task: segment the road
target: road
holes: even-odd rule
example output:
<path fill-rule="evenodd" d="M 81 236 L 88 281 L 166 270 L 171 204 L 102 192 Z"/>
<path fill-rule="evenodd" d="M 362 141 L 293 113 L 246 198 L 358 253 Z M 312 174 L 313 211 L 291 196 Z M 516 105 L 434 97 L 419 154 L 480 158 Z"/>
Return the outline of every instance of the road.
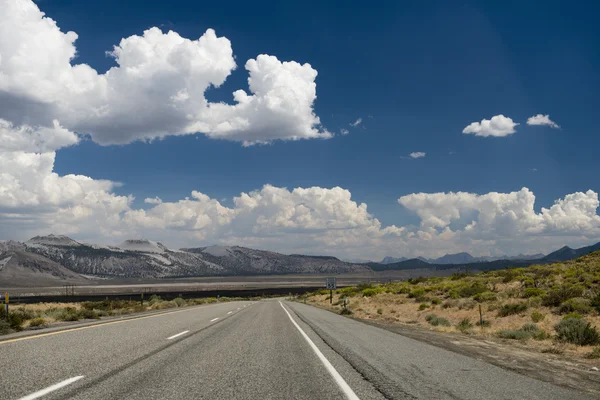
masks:
<path fill-rule="evenodd" d="M 6 399 L 207 399 L 552 399 L 588 399 L 589 395 L 536 380 L 369 325 L 303 304 L 274 300 L 255 302 L 232 302 L 182 309 L 167 313 L 14 339 L 0 342 L 0 399 Z"/>

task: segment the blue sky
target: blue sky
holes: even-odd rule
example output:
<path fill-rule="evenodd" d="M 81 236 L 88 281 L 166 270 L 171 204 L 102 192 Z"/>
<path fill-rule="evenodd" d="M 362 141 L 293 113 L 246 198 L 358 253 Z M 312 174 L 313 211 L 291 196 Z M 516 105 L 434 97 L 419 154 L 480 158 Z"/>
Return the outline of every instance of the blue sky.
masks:
<path fill-rule="evenodd" d="M 183 36 L 195 39 L 209 27 L 230 39 L 239 61 L 264 53 L 308 63 L 318 70 L 316 111 L 327 128 L 338 132 L 343 128 L 352 131 L 349 135 L 325 141 L 288 142 L 242 149 L 238 144 L 198 137 L 177 137 L 154 143 L 104 147 L 88 143 L 62 151 L 55 169 L 60 173 L 76 173 L 123 182 L 122 193 L 135 193 L 139 199 L 157 195 L 165 200 L 175 200 L 189 194 L 191 187 L 217 198 L 228 198 L 270 183 L 277 186 L 340 186 L 350 189 L 354 197 L 384 222 L 402 223 L 406 217 L 395 200 L 406 193 L 444 191 L 505 192 L 527 187 L 536 193 L 538 207 L 551 205 L 559 196 L 579 190 L 600 189 L 595 173 L 596 116 L 600 98 L 599 61 L 600 35 L 589 6 L 571 10 L 556 2 L 540 7 L 532 3 L 494 4 L 467 1 L 461 8 L 447 2 L 384 2 L 378 7 L 365 7 L 365 2 L 315 3 L 298 6 L 284 4 L 233 2 L 228 6 L 192 1 L 174 1 L 166 8 L 164 2 L 128 1 L 125 8 L 121 2 L 90 2 L 54 1 L 42 5 L 49 16 L 59 20 L 62 28 L 78 32 L 79 60 L 104 71 L 115 63 L 103 54 L 122 38 L 156 25 L 175 30 Z M 502 113 L 521 123 L 516 134 L 507 138 L 476 138 L 460 134 L 467 124 Z M 245 71 L 237 69 L 223 87 L 210 90 L 207 96 L 216 101 L 230 101 L 233 89 L 247 85 Z M 523 126 L 527 117 L 539 113 L 549 114 L 563 129 Z M 415 150 L 428 153 L 424 160 L 400 159 Z M 356 129 L 349 127 L 358 117 L 365 121 Z"/>
<path fill-rule="evenodd" d="M 143 199 L 158 196 L 165 202 L 176 202 L 196 190 L 233 208 L 233 197 L 262 188 L 266 183 L 280 188 L 341 187 L 351 192 L 353 201 L 367 204 L 369 213 L 384 226 L 418 226 L 424 217 L 397 203 L 400 197 L 416 193 L 465 192 L 481 195 L 491 192 L 510 193 L 525 187 L 535 194 L 535 213 L 571 193 L 600 190 L 597 177 L 598 109 L 600 102 L 600 32 L 595 20 L 600 7 L 592 2 L 579 3 L 547 2 L 542 6 L 529 2 L 399 2 L 327 2 L 279 3 L 231 2 L 224 4 L 192 1 L 114 1 L 90 2 L 56 0 L 35 2 L 46 15 L 56 21 L 62 32 L 76 31 L 77 58 L 71 64 L 87 64 L 101 74 L 115 65 L 115 60 L 105 54 L 123 39 L 155 26 L 194 41 L 210 28 L 230 40 L 237 67 L 220 87 L 206 90 L 207 101 L 232 103 L 232 92 L 240 88 L 249 91 L 244 61 L 267 53 L 283 61 L 307 63 L 318 72 L 313 109 L 324 128 L 337 135 L 333 138 L 292 141 L 276 140 L 269 144 L 244 147 L 238 142 L 215 139 L 200 133 L 118 145 L 99 145 L 89 137 L 76 145 L 58 148 L 53 170 L 59 175 L 75 174 L 122 183 L 110 193 L 135 196 L 130 209 L 150 209 Z M 502 137 L 483 137 L 461 133 L 467 125 L 502 114 L 517 123 L 516 133 Z M 597 239 L 596 230 L 571 232 L 547 242 L 533 240 L 532 252 L 563 242 L 576 245 Z M 498 248 L 479 248 L 470 241 L 441 249 L 481 252 L 529 250 L 507 242 Z M 561 129 L 526 125 L 527 118 L 539 114 L 548 115 Z M 339 249 L 307 245 L 306 252 L 345 252 Z M 391 242 L 372 254 L 379 256 L 396 248 Z M 426 152 L 425 157 L 414 159 L 408 156 L 413 152 Z M 403 243 L 395 253 L 412 251 Z M 355 127 L 349 125 L 360 118 L 363 122 Z M 276 243 L 264 243 L 265 247 L 278 248 Z M 222 237 L 206 238 L 219 243 Z"/>

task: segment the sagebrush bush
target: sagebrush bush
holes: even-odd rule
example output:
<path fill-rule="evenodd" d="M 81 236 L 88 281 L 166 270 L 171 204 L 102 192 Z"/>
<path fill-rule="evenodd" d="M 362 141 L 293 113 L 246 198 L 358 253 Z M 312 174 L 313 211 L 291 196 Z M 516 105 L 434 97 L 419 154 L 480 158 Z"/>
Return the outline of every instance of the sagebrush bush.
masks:
<path fill-rule="evenodd" d="M 46 322 L 45 319 L 40 317 L 41 318 L 35 318 L 29 321 L 29 326 L 32 327 L 41 327 L 46 326 Z"/>
<path fill-rule="evenodd" d="M 6 318 L 2 318 L 1 320 L 0 318 L 0 334 L 7 334 L 11 332 L 11 327 L 9 323 L 4 319 Z"/>
<path fill-rule="evenodd" d="M 564 314 L 574 312 L 581 314 L 586 314 L 592 311 L 592 308 L 590 304 L 590 300 L 581 297 L 572 298 L 567 300 L 560 304 L 558 310 L 560 314 Z"/>
<path fill-rule="evenodd" d="M 553 289 L 548 292 L 543 298 L 542 305 L 550 307 L 558 307 L 564 302 L 572 298 L 581 297 L 584 291 L 584 288 L 580 286 L 566 284 L 559 287 Z"/>
<path fill-rule="evenodd" d="M 585 355 L 585 358 L 592 359 L 599 359 L 600 357 L 600 347 L 595 347 L 591 352 Z"/>
<path fill-rule="evenodd" d="M 545 315 L 539 312 L 535 311 L 531 313 L 531 318 L 534 323 L 537 323 L 545 319 Z"/>
<path fill-rule="evenodd" d="M 385 292 L 385 289 L 381 287 L 377 287 L 379 288 L 366 288 L 362 290 L 362 295 L 365 297 L 370 297 Z"/>
<path fill-rule="evenodd" d="M 430 305 L 426 303 L 421 303 L 419 307 L 419 311 L 425 310 L 426 309 L 430 307 Z"/>
<path fill-rule="evenodd" d="M 477 294 L 473 298 L 474 300 L 480 302 L 484 302 L 493 301 L 497 300 L 497 296 L 495 293 L 488 291 Z"/>
<path fill-rule="evenodd" d="M 471 322 L 470 318 L 464 318 L 457 324 L 456 328 L 462 332 L 466 332 L 472 328 L 473 326 L 472 322 Z"/>
<path fill-rule="evenodd" d="M 556 324 L 554 328 L 556 331 L 558 340 L 583 346 L 584 345 L 595 345 L 600 343 L 600 335 L 595 327 L 591 326 L 591 323 L 579 318 L 567 318 Z"/>
<path fill-rule="evenodd" d="M 430 314 L 425 317 L 425 318 L 427 322 L 433 326 L 451 326 L 450 322 L 446 319 L 438 316 L 434 314 Z"/>
<path fill-rule="evenodd" d="M 542 289 L 533 287 L 529 287 L 524 290 L 522 296 L 524 298 L 528 298 L 542 296 L 546 295 L 546 291 Z"/>
<path fill-rule="evenodd" d="M 504 339 L 525 340 L 529 339 L 532 337 L 531 333 L 520 330 L 501 330 L 496 333 L 497 336 Z"/>
<path fill-rule="evenodd" d="M 186 303 L 184 299 L 180 297 L 178 297 L 173 300 L 178 307 L 181 307 L 185 305 Z"/>
<path fill-rule="evenodd" d="M 383 310 L 382 308 L 378 308 L 377 310 L 377 314 L 381 315 L 383 314 Z"/>
<path fill-rule="evenodd" d="M 505 317 L 511 315 L 519 314 L 527 310 L 528 309 L 528 305 L 524 303 L 516 303 L 514 304 L 506 304 L 501 307 L 498 312 L 497 316 L 500 317 Z"/>

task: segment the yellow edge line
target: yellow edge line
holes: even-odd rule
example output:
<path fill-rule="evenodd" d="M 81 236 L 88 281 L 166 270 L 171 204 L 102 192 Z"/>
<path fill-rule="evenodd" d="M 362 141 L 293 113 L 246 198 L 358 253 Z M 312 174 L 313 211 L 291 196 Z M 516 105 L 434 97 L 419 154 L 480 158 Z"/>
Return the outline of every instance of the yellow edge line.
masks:
<path fill-rule="evenodd" d="M 102 327 L 109 325 L 135 321 L 143 319 L 158 317 L 182 312 L 191 311 L 200 308 L 205 308 L 201 306 L 187 309 L 160 313 L 155 315 L 144 316 L 138 317 L 130 318 L 123 320 L 112 321 L 91 325 L 89 326 L 79 327 L 52 332 L 12 339 L 0 341 L 0 345 L 10 343 L 27 340 L 50 336 L 59 334 L 88 329 Z"/>

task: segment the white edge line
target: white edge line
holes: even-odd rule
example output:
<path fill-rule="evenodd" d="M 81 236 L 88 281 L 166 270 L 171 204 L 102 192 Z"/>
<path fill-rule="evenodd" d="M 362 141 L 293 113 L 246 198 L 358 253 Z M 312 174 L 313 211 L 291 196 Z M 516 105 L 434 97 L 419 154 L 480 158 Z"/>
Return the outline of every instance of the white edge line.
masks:
<path fill-rule="evenodd" d="M 318 348 L 308 336 L 295 321 L 287 310 L 279 300 L 280 305 L 286 313 L 293 324 L 298 330 L 324 365 L 327 370 L 333 378 L 342 391 L 349 400 L 360 400 L 359 398 L 352 389 Z"/>
<path fill-rule="evenodd" d="M 216 318 L 215 318 L 209 321 L 212 322 L 213 322 L 219 319 L 218 317 Z"/>
<path fill-rule="evenodd" d="M 47 394 L 62 388 L 75 382 L 85 377 L 83 376 L 76 376 L 63 381 L 43 389 L 21 398 L 18 400 L 32 400 L 37 399 Z"/>
<path fill-rule="evenodd" d="M 227 315 L 231 314 L 233 311 L 231 311 L 227 313 Z"/>
<path fill-rule="evenodd" d="M 179 333 L 167 338 L 167 340 L 170 340 L 176 338 L 185 334 L 189 332 L 189 330 L 185 330 L 187 331 L 184 331 L 180 333 Z"/>

